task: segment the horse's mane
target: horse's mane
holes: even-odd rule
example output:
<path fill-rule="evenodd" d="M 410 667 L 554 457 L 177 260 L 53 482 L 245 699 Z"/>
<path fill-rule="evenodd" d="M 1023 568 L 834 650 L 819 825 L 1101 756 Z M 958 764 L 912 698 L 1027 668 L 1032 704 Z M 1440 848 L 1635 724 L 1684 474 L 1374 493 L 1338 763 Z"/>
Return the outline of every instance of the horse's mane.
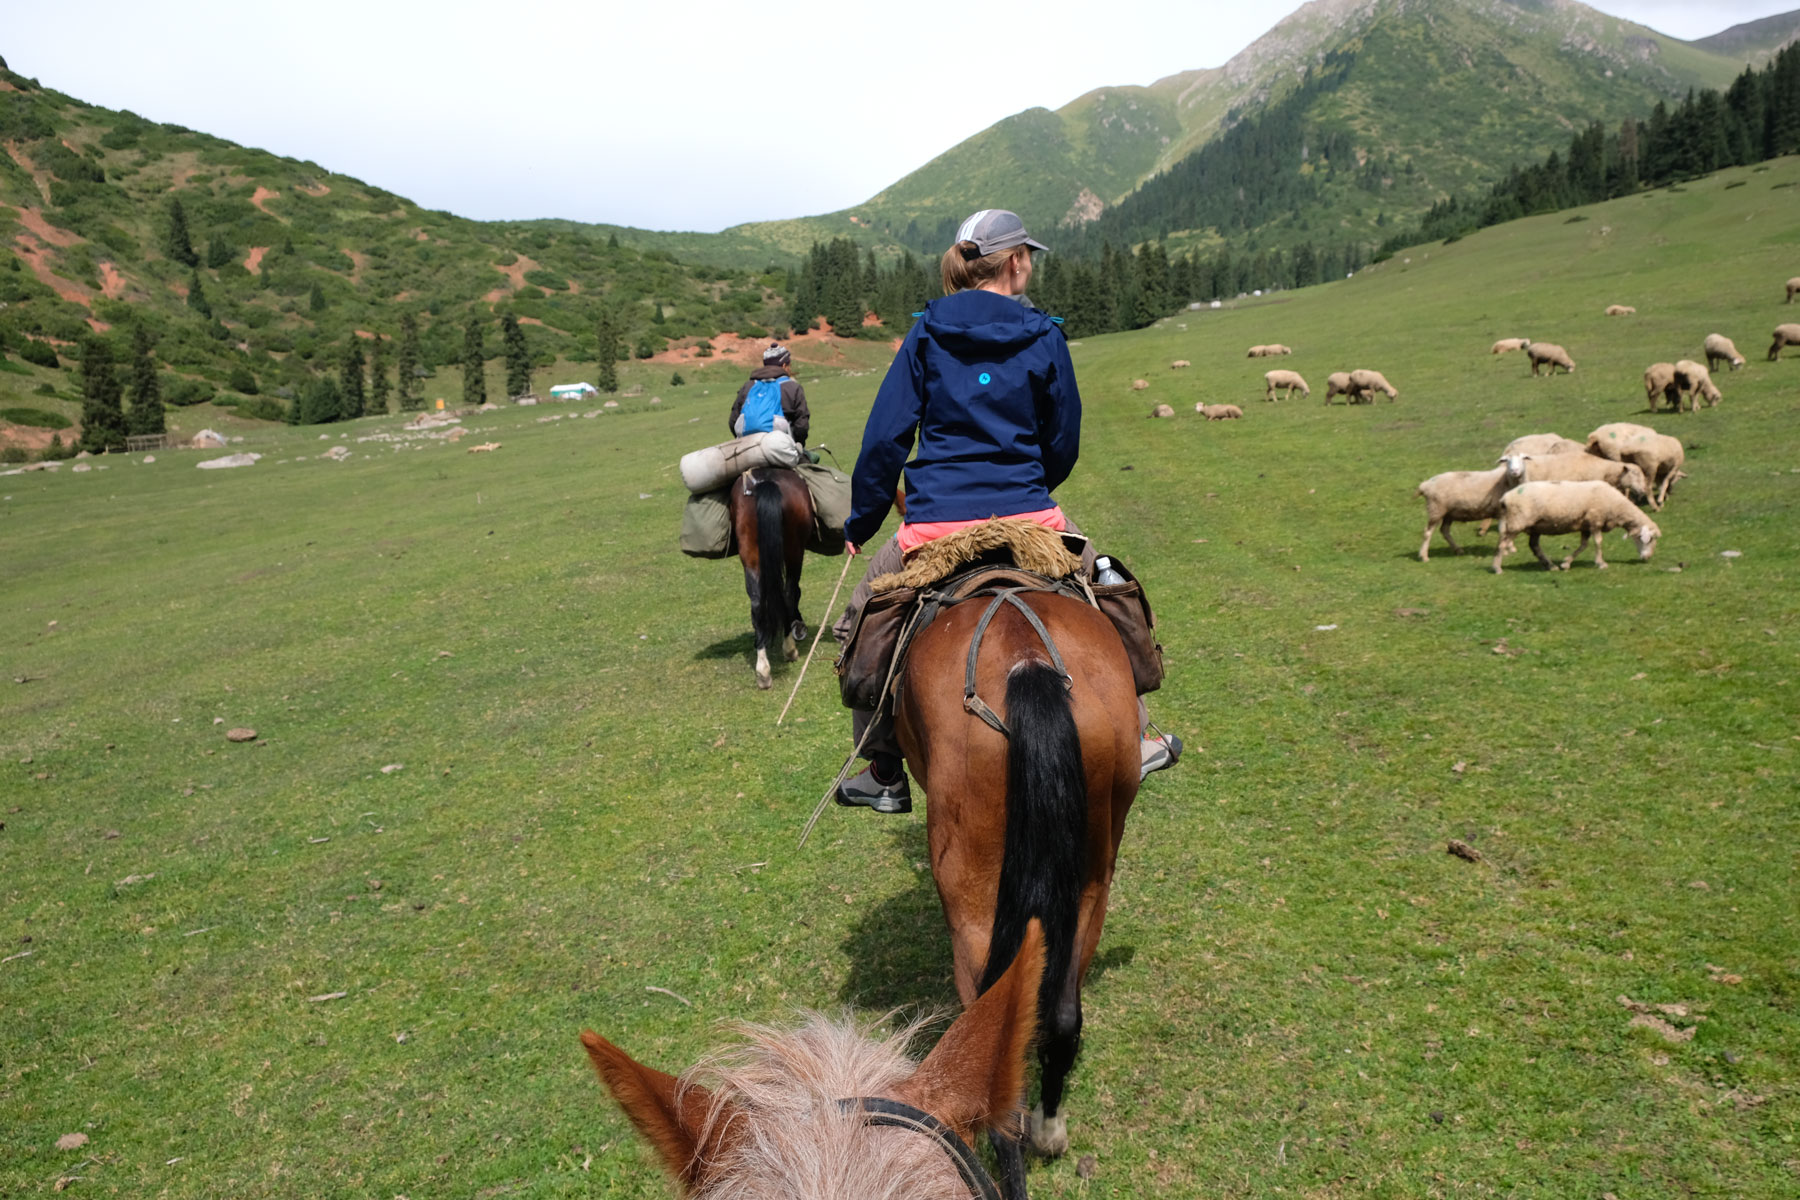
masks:
<path fill-rule="evenodd" d="M 885 1018 L 863 1023 L 848 1014 L 838 1020 L 810 1012 L 798 1028 L 787 1030 L 748 1024 L 735 1027 L 748 1039 L 744 1045 L 710 1057 L 681 1076 L 680 1087 L 705 1086 L 714 1098 L 701 1144 L 725 1146 L 707 1166 L 695 1200 L 713 1197 L 886 1200 L 960 1196 L 968 1191 L 950 1160 L 926 1136 L 901 1129 L 864 1127 L 859 1116 L 841 1112 L 837 1101 L 852 1097 L 889 1096 L 914 1073 L 917 1065 L 905 1051 L 931 1021 L 921 1017 L 893 1030 Z"/>

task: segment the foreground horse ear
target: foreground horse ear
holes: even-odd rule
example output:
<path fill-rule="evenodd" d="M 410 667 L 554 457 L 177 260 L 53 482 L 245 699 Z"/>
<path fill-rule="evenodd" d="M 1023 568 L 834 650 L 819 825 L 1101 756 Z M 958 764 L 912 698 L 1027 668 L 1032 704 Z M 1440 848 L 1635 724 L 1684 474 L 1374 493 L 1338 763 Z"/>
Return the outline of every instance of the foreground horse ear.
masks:
<path fill-rule="evenodd" d="M 598 1074 L 640 1134 L 655 1148 L 668 1171 L 690 1190 L 699 1184 L 703 1162 L 701 1140 L 706 1128 L 711 1099 L 710 1092 L 696 1086 L 681 1089 L 675 1077 L 636 1062 L 628 1054 L 593 1031 L 584 1031 L 580 1038 Z"/>
<path fill-rule="evenodd" d="M 959 1017 L 895 1097 L 930 1112 L 965 1135 L 1008 1118 L 1019 1108 L 1024 1088 L 1026 1055 L 1036 1033 L 1038 993 L 1045 959 L 1041 924 L 1032 919 L 1016 956 L 1004 974 Z"/>

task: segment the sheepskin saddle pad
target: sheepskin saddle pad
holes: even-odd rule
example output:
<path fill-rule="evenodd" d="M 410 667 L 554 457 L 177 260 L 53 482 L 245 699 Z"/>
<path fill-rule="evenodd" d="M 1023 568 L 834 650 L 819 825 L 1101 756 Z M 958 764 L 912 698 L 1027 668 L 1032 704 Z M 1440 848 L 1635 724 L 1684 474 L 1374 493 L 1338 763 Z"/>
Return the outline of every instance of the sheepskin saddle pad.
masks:
<path fill-rule="evenodd" d="M 1063 534 L 1044 525 L 1017 518 L 993 518 L 926 543 L 913 552 L 903 570 L 871 579 L 871 591 L 878 594 L 898 588 L 923 588 L 948 577 L 978 560 L 992 558 L 1000 551 L 1009 553 L 1014 567 L 1052 579 L 1063 579 L 1079 570 L 1082 558 L 1067 547 Z"/>

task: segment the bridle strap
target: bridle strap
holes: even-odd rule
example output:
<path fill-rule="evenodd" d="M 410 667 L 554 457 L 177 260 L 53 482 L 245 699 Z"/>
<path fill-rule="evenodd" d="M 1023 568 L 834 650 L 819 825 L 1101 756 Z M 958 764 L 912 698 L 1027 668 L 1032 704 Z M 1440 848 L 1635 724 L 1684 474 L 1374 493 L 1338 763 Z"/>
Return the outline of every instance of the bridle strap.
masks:
<path fill-rule="evenodd" d="M 852 1097 L 837 1101 L 841 1112 L 861 1114 L 865 1125 L 901 1128 L 923 1134 L 933 1139 L 952 1160 L 972 1195 L 981 1200 L 1002 1200 L 1000 1191 L 980 1162 L 974 1150 L 950 1127 L 928 1112 L 897 1100 L 879 1097 Z"/>

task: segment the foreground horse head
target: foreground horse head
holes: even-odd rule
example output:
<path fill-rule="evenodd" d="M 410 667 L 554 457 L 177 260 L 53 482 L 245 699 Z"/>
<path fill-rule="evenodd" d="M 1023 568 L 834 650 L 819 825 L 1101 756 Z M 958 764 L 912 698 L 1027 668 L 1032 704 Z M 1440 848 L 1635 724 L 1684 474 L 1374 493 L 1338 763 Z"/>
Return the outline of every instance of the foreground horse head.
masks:
<path fill-rule="evenodd" d="M 956 985 L 965 1004 L 980 1004 L 1029 925 L 1041 921 L 1047 960 L 1039 995 L 1040 1101 L 1028 1128 L 1037 1151 L 1060 1155 L 1069 1144 L 1061 1097 L 1081 1041 L 1081 989 L 1100 936 L 1124 824 L 1140 781 L 1140 719 L 1130 662 L 1112 622 L 1085 601 L 1052 591 L 1026 591 L 1009 600 L 977 595 L 947 611 L 915 639 L 902 683 L 895 730 L 910 767 L 926 793 L 930 861 L 951 935 Z M 1026 1195 L 1023 1153 L 1018 1139 L 1002 1131 L 993 1137 L 1006 1191 L 1015 1198 Z"/>
<path fill-rule="evenodd" d="M 583 1032 L 582 1041 L 602 1081 L 687 1194 L 696 1197 L 789 1197 L 801 1200 L 919 1200 L 991 1194 L 966 1148 L 979 1130 L 1012 1124 L 1023 1089 L 1025 1054 L 1035 1032 L 1037 995 L 1044 966 L 1042 933 L 1034 923 L 1007 971 L 955 1022 L 923 1062 L 914 1064 L 898 1048 L 918 1026 L 883 1040 L 867 1029 L 814 1016 L 794 1032 L 747 1027 L 750 1043 L 736 1053 L 696 1068 L 679 1079 L 641 1064 L 597 1033 Z"/>
<path fill-rule="evenodd" d="M 729 509 L 750 602 L 756 649 L 755 674 L 759 689 L 772 687 L 769 649 L 779 644 L 787 662 L 798 658 L 797 643 L 807 635 L 800 613 L 800 580 L 807 537 L 815 517 L 810 493 L 797 472 L 782 468 L 758 468 L 743 474 L 729 490 Z"/>

